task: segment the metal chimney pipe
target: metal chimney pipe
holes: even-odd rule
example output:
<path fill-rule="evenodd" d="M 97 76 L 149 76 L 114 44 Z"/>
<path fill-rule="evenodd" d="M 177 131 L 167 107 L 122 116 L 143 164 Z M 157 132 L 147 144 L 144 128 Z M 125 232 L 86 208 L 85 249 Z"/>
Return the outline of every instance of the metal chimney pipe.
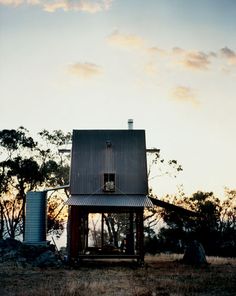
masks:
<path fill-rule="evenodd" d="M 128 128 L 129 130 L 133 130 L 133 119 L 128 119 Z"/>

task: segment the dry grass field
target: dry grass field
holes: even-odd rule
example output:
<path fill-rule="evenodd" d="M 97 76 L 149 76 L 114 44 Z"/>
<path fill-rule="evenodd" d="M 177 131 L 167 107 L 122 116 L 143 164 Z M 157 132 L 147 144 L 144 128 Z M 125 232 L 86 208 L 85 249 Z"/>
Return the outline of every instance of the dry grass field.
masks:
<path fill-rule="evenodd" d="M 49 296 L 68 296 L 87 295 L 91 296 L 100 295 L 136 295 L 151 296 L 160 295 L 164 296 L 173 295 L 214 295 L 219 296 L 236 295 L 236 259 L 211 257 L 207 258 L 210 265 L 199 267 L 194 267 L 182 264 L 179 260 L 183 256 L 171 255 L 159 255 L 154 257 L 150 256 L 145 257 L 145 267 L 137 267 L 134 263 L 117 261 L 107 262 L 99 262 L 85 263 L 77 269 L 66 267 L 55 269 L 49 268 L 45 269 L 26 267 L 25 268 L 17 266 L 12 263 L 0 265 L 0 296 L 27 296 L 32 295 L 37 296 L 42 295 Z"/>

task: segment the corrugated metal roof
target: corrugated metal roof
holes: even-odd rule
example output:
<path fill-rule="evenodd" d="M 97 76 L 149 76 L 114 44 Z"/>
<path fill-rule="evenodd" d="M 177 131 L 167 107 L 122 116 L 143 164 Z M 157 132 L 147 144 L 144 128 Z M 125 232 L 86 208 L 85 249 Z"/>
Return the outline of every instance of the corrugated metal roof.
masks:
<path fill-rule="evenodd" d="M 71 196 L 70 196 L 66 203 L 68 205 L 85 206 L 114 207 L 152 207 L 153 205 L 151 201 L 147 196 L 143 195 L 73 195 Z"/>

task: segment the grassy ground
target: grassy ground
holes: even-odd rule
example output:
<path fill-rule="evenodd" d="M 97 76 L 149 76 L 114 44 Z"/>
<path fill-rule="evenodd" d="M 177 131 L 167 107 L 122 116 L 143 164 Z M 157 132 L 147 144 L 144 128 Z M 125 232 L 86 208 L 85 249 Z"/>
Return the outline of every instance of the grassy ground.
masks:
<path fill-rule="evenodd" d="M 20 295 L 25 296 L 33 295 L 58 296 L 87 295 L 91 296 L 100 295 L 134 295 L 153 296 L 160 295 L 164 296 L 173 295 L 215 295 L 219 296 L 236 295 L 236 259 L 224 258 L 208 257 L 209 266 L 200 267 L 193 267 L 185 265 L 179 262 L 180 256 L 168 255 L 160 255 L 153 257 L 149 256 L 145 258 L 145 266 L 140 268 L 133 263 L 116 261 L 117 262 L 95 262 L 83 265 L 76 269 L 65 268 L 55 269 L 23 268 L 12 263 L 0 265 L 0 296 L 6 296 Z"/>

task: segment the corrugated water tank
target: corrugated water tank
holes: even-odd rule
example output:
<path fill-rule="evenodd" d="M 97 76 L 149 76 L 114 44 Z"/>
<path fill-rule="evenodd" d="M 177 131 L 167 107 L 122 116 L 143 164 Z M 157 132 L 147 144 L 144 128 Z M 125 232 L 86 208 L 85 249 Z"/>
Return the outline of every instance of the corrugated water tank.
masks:
<path fill-rule="evenodd" d="M 44 192 L 28 192 L 26 198 L 26 210 L 25 231 L 25 235 L 24 242 L 28 244 L 45 244 L 46 242 L 46 236 L 47 214 L 47 193 L 46 191 Z"/>

